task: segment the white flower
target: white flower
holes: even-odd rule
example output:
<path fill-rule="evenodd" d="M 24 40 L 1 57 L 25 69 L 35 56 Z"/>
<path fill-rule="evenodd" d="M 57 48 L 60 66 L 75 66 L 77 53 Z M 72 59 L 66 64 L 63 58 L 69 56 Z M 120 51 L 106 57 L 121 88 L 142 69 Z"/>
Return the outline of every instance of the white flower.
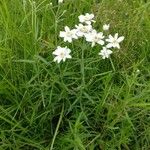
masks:
<path fill-rule="evenodd" d="M 72 39 L 78 39 L 78 38 L 76 34 L 76 29 L 70 30 L 71 29 L 67 26 L 65 26 L 65 31 L 60 31 L 60 35 L 59 36 L 63 38 L 64 38 L 64 42 L 68 41 L 70 44 L 72 41 Z"/>
<path fill-rule="evenodd" d="M 77 29 L 76 35 L 79 37 L 83 37 L 84 36 L 90 32 L 92 31 L 92 26 L 91 25 L 87 25 L 79 24 L 80 25 L 75 25 L 75 26 Z"/>
<path fill-rule="evenodd" d="M 56 55 L 54 59 L 55 63 L 57 61 L 59 64 L 62 59 L 64 61 L 68 58 L 72 58 L 70 54 L 71 52 L 71 50 L 70 49 L 66 47 L 62 47 L 58 46 L 57 49 L 52 53 L 55 55 Z"/>
<path fill-rule="evenodd" d="M 61 3 L 63 3 L 63 0 L 58 0 L 59 5 Z"/>
<path fill-rule="evenodd" d="M 77 18 L 79 18 L 79 22 L 87 24 L 91 24 L 91 22 L 96 22 L 92 19 L 94 18 L 94 14 L 92 14 L 86 13 L 85 15 L 81 15 Z"/>
<path fill-rule="evenodd" d="M 110 56 L 111 53 L 112 55 L 112 51 L 106 48 L 107 47 L 102 47 L 104 48 L 99 52 L 99 55 L 103 56 L 102 57 L 102 59 L 109 58 Z"/>
<path fill-rule="evenodd" d="M 140 72 L 139 68 L 138 70 L 137 68 L 136 73 L 139 74 Z"/>
<path fill-rule="evenodd" d="M 103 27 L 104 32 L 105 31 L 109 30 L 110 26 L 109 24 L 104 24 Z"/>
<path fill-rule="evenodd" d="M 103 41 L 104 37 L 102 32 L 97 33 L 96 29 L 95 31 L 94 29 L 93 31 L 85 36 L 86 37 L 86 41 L 91 42 L 92 42 L 92 45 L 90 46 L 94 47 L 96 43 L 102 45 L 104 45 L 104 39 Z"/>
<path fill-rule="evenodd" d="M 111 47 L 120 49 L 120 47 L 119 43 L 123 41 L 124 40 L 124 36 L 118 37 L 118 33 L 116 33 L 113 38 L 112 34 L 111 36 L 110 34 L 108 39 L 105 40 L 108 42 L 109 42 L 107 46 L 105 47 L 110 48 L 111 48 Z"/>

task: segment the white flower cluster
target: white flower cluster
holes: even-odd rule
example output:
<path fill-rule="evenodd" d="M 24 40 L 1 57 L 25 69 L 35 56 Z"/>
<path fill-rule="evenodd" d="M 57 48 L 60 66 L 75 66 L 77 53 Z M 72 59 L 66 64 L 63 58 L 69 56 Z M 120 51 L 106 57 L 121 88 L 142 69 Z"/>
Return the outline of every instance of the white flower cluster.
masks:
<path fill-rule="evenodd" d="M 91 43 L 91 47 L 94 47 L 96 44 L 101 45 L 102 50 L 98 53 L 102 58 L 103 59 L 111 57 L 109 56 L 114 52 L 110 49 L 113 48 L 121 49 L 120 48 L 120 41 L 121 43 L 124 39 L 124 36 L 119 37 L 117 32 L 114 36 L 111 35 L 105 36 L 103 32 L 98 32 L 92 27 L 92 23 L 94 23 L 94 14 L 92 14 L 86 13 L 85 15 L 81 15 L 78 17 L 80 23 L 77 25 L 75 25 L 75 29 L 71 29 L 67 26 L 65 26 L 64 31 L 60 31 L 60 32 L 59 36 L 64 39 L 64 42 L 68 42 L 71 43 L 74 39 L 78 39 L 82 37 L 84 37 L 86 41 Z M 59 63 L 62 61 L 60 60 L 64 61 L 68 58 L 72 58 L 70 54 L 71 52 L 71 50 L 70 49 L 66 47 L 62 47 L 58 46 L 56 50 L 52 53 L 55 55 L 54 61 L 56 61 Z M 103 31 L 105 32 L 109 30 L 110 26 L 109 24 L 105 24 L 104 26 L 103 24 Z"/>

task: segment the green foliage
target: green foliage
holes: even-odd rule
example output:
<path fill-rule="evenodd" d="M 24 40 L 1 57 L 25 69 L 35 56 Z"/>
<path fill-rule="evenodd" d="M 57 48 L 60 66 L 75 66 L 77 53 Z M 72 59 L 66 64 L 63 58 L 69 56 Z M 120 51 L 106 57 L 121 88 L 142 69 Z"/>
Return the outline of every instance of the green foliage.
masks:
<path fill-rule="evenodd" d="M 146 150 L 150 149 L 150 83 L 150 67 L 149 63 L 150 57 L 150 35 L 150 2 L 145 0 L 66 0 L 64 4 L 57 5 L 56 0 L 53 0 L 53 6 L 51 6 L 49 0 L 36 0 L 35 2 L 31 0 L 0 0 L 0 150 L 21 150 L 50 150 L 54 149 L 59 150 L 139 150 Z M 100 51 L 98 47 L 92 48 L 81 40 L 75 42 L 67 45 L 72 51 L 74 58 L 59 65 L 53 62 L 52 51 L 59 45 L 65 45 L 59 37 L 59 31 L 64 29 L 65 24 L 73 28 L 78 21 L 78 16 L 87 12 L 94 12 L 97 22 L 95 28 L 100 31 L 103 24 L 110 23 L 112 33 L 118 32 L 120 34 L 125 36 L 125 40 L 122 45 L 120 50 L 113 55 L 112 60 L 101 60 L 97 53 Z"/>

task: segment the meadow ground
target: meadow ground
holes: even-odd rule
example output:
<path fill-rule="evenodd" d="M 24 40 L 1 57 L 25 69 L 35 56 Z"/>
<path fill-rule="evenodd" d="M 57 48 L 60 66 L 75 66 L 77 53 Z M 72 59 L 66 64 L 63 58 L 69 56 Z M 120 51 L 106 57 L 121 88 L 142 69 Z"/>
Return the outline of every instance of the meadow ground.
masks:
<path fill-rule="evenodd" d="M 0 0 L 0 150 L 104 150 L 150 150 L 150 0 L 67 0 L 63 3 L 57 6 L 57 1 L 53 0 L 53 5 L 50 5 L 50 0 Z M 100 32 L 103 24 L 107 23 L 111 24 L 110 31 L 112 34 L 117 32 L 125 37 L 120 50 L 111 55 L 111 59 L 102 59 L 97 54 L 99 51 L 99 47 L 90 48 L 92 47 L 81 39 L 70 44 L 65 42 L 59 37 L 59 32 L 67 25 L 71 27 L 78 23 L 78 16 L 87 12 L 94 13 L 96 22 L 95 27 Z M 63 63 L 58 64 L 54 62 L 52 53 L 58 45 L 66 45 L 72 49 L 72 54 L 73 58 Z M 84 50 L 84 56 L 81 54 Z"/>

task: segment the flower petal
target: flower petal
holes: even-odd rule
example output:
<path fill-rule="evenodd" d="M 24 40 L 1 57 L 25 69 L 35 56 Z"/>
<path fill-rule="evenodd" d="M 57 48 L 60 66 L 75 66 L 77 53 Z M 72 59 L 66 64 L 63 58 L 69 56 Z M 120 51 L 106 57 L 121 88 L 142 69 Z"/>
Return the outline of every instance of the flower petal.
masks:
<path fill-rule="evenodd" d="M 67 26 L 65 26 L 65 31 L 68 32 L 70 31 L 70 28 Z"/>
<path fill-rule="evenodd" d="M 118 38 L 118 33 L 116 33 L 114 37 L 115 40 L 119 39 Z"/>
<path fill-rule="evenodd" d="M 118 38 L 117 41 L 118 42 L 120 43 L 121 42 L 124 40 L 124 36 L 122 36 Z"/>

